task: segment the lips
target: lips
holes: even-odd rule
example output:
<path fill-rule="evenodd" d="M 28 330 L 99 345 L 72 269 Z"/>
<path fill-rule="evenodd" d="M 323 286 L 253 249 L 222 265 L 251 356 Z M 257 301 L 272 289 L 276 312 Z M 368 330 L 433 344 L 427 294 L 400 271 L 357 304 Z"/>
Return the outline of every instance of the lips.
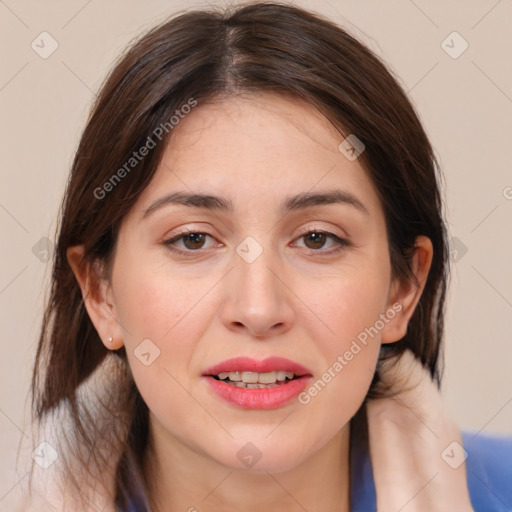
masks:
<path fill-rule="evenodd" d="M 227 360 L 217 364 L 207 369 L 203 374 L 205 376 L 211 376 L 226 372 L 241 372 L 245 371 L 259 373 L 265 373 L 275 371 L 282 371 L 294 373 L 295 376 L 299 377 L 313 374 L 309 369 L 297 363 L 285 358 L 277 357 L 270 357 L 260 361 L 251 358 L 243 357 L 238 357 Z"/>
<path fill-rule="evenodd" d="M 310 370 L 299 364 L 284 358 L 276 357 L 271 357 L 261 361 L 243 357 L 239 357 L 224 361 L 207 369 L 202 375 L 212 391 L 219 397 L 230 404 L 245 409 L 275 409 L 288 403 L 298 396 L 313 378 Z"/>

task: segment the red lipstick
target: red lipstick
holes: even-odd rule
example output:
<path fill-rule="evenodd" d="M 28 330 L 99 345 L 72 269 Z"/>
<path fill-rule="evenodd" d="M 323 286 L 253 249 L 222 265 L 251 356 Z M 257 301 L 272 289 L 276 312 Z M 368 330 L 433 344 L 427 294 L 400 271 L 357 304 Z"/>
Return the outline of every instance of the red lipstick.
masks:
<path fill-rule="evenodd" d="M 237 357 L 219 363 L 207 369 L 203 374 L 203 378 L 215 394 L 225 401 L 240 408 L 247 409 L 276 409 L 290 402 L 300 394 L 312 379 L 312 372 L 307 368 L 293 361 L 279 357 L 272 357 L 262 360 L 258 360 L 246 357 Z M 246 383 L 247 380 L 254 381 L 259 374 L 271 374 L 266 376 L 272 378 L 272 372 L 278 375 L 272 383 L 264 384 L 257 382 Z M 224 377 L 223 381 L 219 377 L 220 373 Z M 231 381 L 231 376 L 238 382 Z M 249 374 L 241 375 L 245 372 L 252 372 Z M 229 373 L 235 374 L 227 377 Z M 287 375 L 284 380 L 285 371 Z"/>
<path fill-rule="evenodd" d="M 257 360 L 246 357 L 237 357 L 219 363 L 207 369 L 202 375 L 217 375 L 222 372 L 247 371 L 262 373 L 266 372 L 282 370 L 293 373 L 300 376 L 305 375 L 311 375 L 311 371 L 305 367 L 288 359 L 280 357 L 270 357 L 263 360 Z"/>

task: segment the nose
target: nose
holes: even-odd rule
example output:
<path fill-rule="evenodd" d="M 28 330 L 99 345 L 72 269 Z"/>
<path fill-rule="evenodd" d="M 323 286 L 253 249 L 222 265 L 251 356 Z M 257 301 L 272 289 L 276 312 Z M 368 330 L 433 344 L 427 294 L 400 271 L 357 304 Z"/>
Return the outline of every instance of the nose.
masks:
<path fill-rule="evenodd" d="M 229 330 L 242 334 L 244 333 L 257 338 L 267 338 L 282 334 L 291 328 L 294 320 L 294 313 L 292 307 L 292 302 L 293 293 L 286 283 L 286 278 L 277 258 L 272 256 L 269 250 L 264 250 L 256 260 L 249 263 L 236 255 L 235 268 L 226 276 L 225 289 L 225 300 L 222 307 L 221 316 L 222 321 Z"/>

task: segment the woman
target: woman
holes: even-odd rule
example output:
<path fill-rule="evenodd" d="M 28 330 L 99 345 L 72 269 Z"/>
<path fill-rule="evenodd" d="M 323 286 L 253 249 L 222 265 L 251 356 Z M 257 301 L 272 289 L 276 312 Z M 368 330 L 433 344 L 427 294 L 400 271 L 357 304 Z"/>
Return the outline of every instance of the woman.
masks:
<path fill-rule="evenodd" d="M 132 45 L 107 78 L 94 106 L 75 157 L 63 205 L 50 298 L 43 323 L 33 380 L 35 421 L 41 427 L 43 460 L 53 448 L 59 457 L 43 471 L 35 463 L 31 494 L 58 510 L 222 510 L 503 510 L 510 505 L 510 466 L 489 466 L 480 449 L 511 453 L 511 442 L 464 438 L 442 408 L 437 390 L 447 274 L 447 248 L 435 156 L 414 109 L 394 78 L 376 56 L 340 28 L 314 14 L 286 5 L 264 3 L 235 8 L 225 14 L 214 11 L 189 12 L 158 26 Z M 42 489 L 37 472 L 51 480 Z"/>

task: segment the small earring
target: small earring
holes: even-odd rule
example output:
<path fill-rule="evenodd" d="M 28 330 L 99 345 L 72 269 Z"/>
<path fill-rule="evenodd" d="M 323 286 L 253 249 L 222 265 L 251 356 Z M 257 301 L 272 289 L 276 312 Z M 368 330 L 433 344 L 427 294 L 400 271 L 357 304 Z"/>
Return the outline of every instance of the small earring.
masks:
<path fill-rule="evenodd" d="M 113 337 L 112 336 L 108 338 L 108 342 L 111 343 L 113 342 Z"/>

